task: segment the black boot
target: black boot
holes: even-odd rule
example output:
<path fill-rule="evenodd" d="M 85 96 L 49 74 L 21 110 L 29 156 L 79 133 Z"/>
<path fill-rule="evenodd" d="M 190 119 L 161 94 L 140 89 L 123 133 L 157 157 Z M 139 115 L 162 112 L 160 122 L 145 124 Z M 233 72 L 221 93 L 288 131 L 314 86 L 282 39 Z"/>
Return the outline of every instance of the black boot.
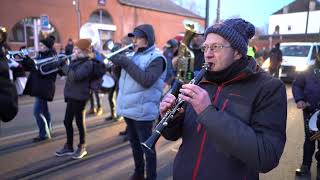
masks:
<path fill-rule="evenodd" d="M 310 167 L 309 167 L 305 165 L 300 165 L 302 166 L 298 169 L 296 169 L 296 175 L 299 176 L 304 176 L 309 174 L 310 172 Z"/>
<path fill-rule="evenodd" d="M 120 131 L 119 134 L 119 136 L 123 136 L 127 135 L 127 129 L 123 130 L 125 131 Z"/>

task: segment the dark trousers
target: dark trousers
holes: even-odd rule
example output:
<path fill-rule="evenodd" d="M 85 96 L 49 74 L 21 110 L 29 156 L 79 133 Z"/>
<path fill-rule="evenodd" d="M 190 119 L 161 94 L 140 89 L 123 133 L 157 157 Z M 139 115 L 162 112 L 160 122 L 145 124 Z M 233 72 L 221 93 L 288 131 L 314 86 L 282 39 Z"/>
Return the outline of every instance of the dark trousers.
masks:
<path fill-rule="evenodd" d="M 153 122 L 155 121 L 138 121 L 128 118 L 124 118 L 126 123 L 127 123 L 128 132 L 127 133 L 132 149 L 133 156 L 135 165 L 135 174 L 139 175 L 144 176 L 144 171 L 145 165 L 144 156 L 145 154 L 146 164 L 146 171 L 147 179 L 153 180 L 156 179 L 157 174 L 156 173 L 156 164 L 157 162 L 155 150 L 154 148 L 154 153 L 142 147 L 141 143 L 145 141 L 151 136 L 152 132 Z"/>
<path fill-rule="evenodd" d="M 280 65 L 279 67 L 269 68 L 269 73 L 273 76 L 277 78 L 279 78 L 279 73 Z"/>
<path fill-rule="evenodd" d="M 115 82 L 115 86 L 109 89 L 111 90 L 108 93 L 108 99 L 111 112 L 111 115 L 112 117 L 116 117 L 115 108 L 115 102 L 113 101 L 114 95 L 116 98 L 118 91 L 118 87 L 117 82 Z"/>
<path fill-rule="evenodd" d="M 68 99 L 67 102 L 66 112 L 65 115 L 64 124 L 66 129 L 67 137 L 67 143 L 69 146 L 73 146 L 73 128 L 72 123 L 74 116 L 76 120 L 76 124 L 78 128 L 79 134 L 79 146 L 85 146 L 86 129 L 85 122 L 85 110 L 84 112 L 86 101 L 80 101 Z"/>
<path fill-rule="evenodd" d="M 308 122 L 309 124 L 309 118 L 310 118 L 312 114 L 313 113 L 307 110 L 303 110 L 304 122 L 305 137 L 303 149 L 303 160 L 302 164 L 308 166 L 310 169 L 312 162 L 312 158 L 315 151 L 315 140 L 313 141 L 310 140 L 310 138 L 313 134 L 310 132 Z M 320 149 L 319 142 L 319 141 L 317 142 L 318 150 Z"/>
<path fill-rule="evenodd" d="M 99 93 L 96 91 L 91 90 L 90 95 L 90 106 L 92 110 L 95 106 L 94 101 L 94 95 L 96 100 L 97 106 L 97 108 L 100 108 L 101 106 L 100 100 Z"/>

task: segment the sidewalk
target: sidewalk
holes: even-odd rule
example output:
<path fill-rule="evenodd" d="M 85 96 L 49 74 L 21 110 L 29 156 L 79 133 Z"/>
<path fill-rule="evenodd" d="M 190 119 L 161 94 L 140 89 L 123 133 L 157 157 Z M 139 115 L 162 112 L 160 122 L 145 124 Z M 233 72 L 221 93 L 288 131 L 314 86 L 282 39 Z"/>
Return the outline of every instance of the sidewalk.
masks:
<path fill-rule="evenodd" d="M 18 135 L 22 135 L 28 133 L 34 134 L 35 137 L 38 132 L 38 128 L 35 120 L 33 114 L 33 104 L 35 98 L 28 95 L 24 95 L 19 97 L 19 109 L 18 113 L 15 118 L 11 121 L 7 123 L 0 123 L 0 139 L 6 137 L 10 136 L 14 137 Z M 66 108 L 66 104 L 64 100 L 63 90 L 64 91 L 65 80 L 58 76 L 56 82 L 56 88 L 54 100 L 50 102 L 49 101 L 48 105 L 51 116 L 51 121 L 54 129 L 60 127 L 64 127 L 63 124 Z M 86 121 L 90 121 L 94 119 L 103 119 L 110 115 L 110 110 L 108 101 L 107 94 L 100 94 L 100 100 L 104 113 L 100 116 L 91 115 L 87 115 Z M 90 104 L 88 101 L 86 109 L 89 109 Z"/>
<path fill-rule="evenodd" d="M 64 93 L 63 95 L 65 83 L 66 82 L 65 77 L 63 77 L 57 76 L 56 83 L 56 87 L 54 99 L 53 101 L 63 99 L 64 97 Z M 18 101 L 19 106 L 29 104 L 33 104 L 35 98 L 28 95 L 21 95 L 23 96 L 19 96 Z"/>
<path fill-rule="evenodd" d="M 126 123 L 109 122 L 109 123 L 98 121 L 88 125 L 87 146 L 88 155 L 79 160 L 73 160 L 70 156 L 58 157 L 55 156 L 55 151 L 62 147 L 65 142 L 65 133 L 56 132 L 55 135 L 51 141 L 40 143 L 34 143 L 30 140 L 31 136 L 26 136 L 6 141 L 1 141 L 0 146 L 0 162 L 8 162 L 0 164 L 0 175 L 1 179 L 86 179 L 127 179 L 134 172 L 134 165 L 130 146 L 128 141 L 123 141 L 123 136 L 118 136 L 118 132 L 124 129 Z M 157 144 L 158 164 L 158 179 L 172 179 L 172 166 L 174 157 L 181 141 L 171 142 L 161 138 Z M 76 146 L 78 139 L 78 134 L 76 130 L 74 138 L 76 142 L 73 144 Z"/>

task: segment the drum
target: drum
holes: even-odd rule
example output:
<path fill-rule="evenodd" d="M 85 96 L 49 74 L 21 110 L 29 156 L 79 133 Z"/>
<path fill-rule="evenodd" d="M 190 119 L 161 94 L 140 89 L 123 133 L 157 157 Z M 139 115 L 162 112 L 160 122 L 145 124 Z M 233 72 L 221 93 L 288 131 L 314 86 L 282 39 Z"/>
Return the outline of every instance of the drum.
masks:
<path fill-rule="evenodd" d="M 311 141 L 315 140 L 319 140 L 320 138 L 320 132 L 317 124 L 318 122 L 318 117 L 320 110 L 316 111 L 316 112 L 312 114 L 311 119 L 310 117 L 308 125 L 309 127 L 310 132 L 311 130 L 312 136 L 310 138 Z"/>
<path fill-rule="evenodd" d="M 115 81 L 110 74 L 105 74 L 105 76 L 104 74 L 102 78 L 101 91 L 103 93 L 108 93 L 110 90 L 111 89 L 115 86 Z"/>
<path fill-rule="evenodd" d="M 309 121 L 309 128 L 311 131 L 315 131 L 315 132 L 320 130 L 318 129 L 317 125 L 318 115 L 320 110 L 319 110 L 315 112 L 311 117 Z"/>

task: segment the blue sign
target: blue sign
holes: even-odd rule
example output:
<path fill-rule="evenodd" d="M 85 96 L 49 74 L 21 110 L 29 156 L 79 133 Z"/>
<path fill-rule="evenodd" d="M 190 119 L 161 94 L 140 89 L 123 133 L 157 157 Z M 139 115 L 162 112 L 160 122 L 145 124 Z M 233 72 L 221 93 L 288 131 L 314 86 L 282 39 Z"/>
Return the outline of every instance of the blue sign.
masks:
<path fill-rule="evenodd" d="M 49 21 L 49 16 L 45 15 L 41 15 L 40 18 L 40 25 L 42 30 L 48 30 L 50 28 Z"/>
<path fill-rule="evenodd" d="M 106 4 L 106 0 L 98 0 L 98 5 L 100 5 L 105 6 Z"/>

